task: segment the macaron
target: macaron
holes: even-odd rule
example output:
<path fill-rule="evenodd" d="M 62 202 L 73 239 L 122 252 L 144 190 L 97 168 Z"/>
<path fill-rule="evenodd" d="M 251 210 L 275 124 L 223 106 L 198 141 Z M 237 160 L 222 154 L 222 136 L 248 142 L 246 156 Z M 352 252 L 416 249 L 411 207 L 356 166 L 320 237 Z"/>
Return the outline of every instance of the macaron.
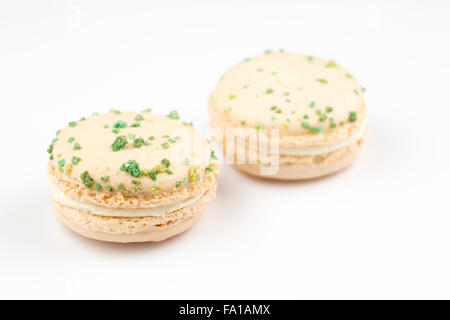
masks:
<path fill-rule="evenodd" d="M 149 110 L 139 113 L 113 110 L 106 114 L 95 114 L 91 117 L 71 122 L 63 129 L 57 132 L 47 151 L 51 155 L 48 165 L 49 189 L 55 214 L 68 228 L 88 238 L 112 242 L 133 242 L 160 241 L 184 232 L 198 220 L 208 203 L 215 198 L 219 168 L 215 161 L 216 157 L 209 143 L 191 124 L 180 121 L 178 113 L 174 110 L 167 116 L 152 114 Z"/>
<path fill-rule="evenodd" d="M 334 61 L 306 55 L 293 53 L 277 52 L 246 59 L 229 69 L 219 80 L 215 89 L 211 94 L 208 102 L 213 138 L 220 145 L 226 154 L 231 154 L 231 161 L 240 169 L 250 174 L 272 179 L 293 180 L 316 178 L 334 173 L 348 166 L 355 160 L 368 133 L 368 125 L 366 109 L 363 97 L 364 88 L 360 86 L 353 75 Z M 243 135 L 246 143 L 238 148 L 233 141 Z M 257 138 L 253 144 L 248 143 L 251 132 L 256 132 Z M 243 153 L 241 158 L 236 152 Z"/>

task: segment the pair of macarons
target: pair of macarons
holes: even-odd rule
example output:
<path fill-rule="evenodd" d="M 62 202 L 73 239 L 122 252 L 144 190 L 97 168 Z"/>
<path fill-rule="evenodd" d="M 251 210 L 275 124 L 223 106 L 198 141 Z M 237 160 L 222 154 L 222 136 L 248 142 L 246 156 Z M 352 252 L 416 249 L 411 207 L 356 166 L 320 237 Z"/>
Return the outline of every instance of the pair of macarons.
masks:
<path fill-rule="evenodd" d="M 156 115 L 147 110 L 137 113 L 112 110 L 106 114 L 97 114 L 72 122 L 58 133 L 47 150 L 50 155 L 48 167 L 50 191 L 55 214 L 67 227 L 88 238 L 114 242 L 131 242 L 160 241 L 182 233 L 197 221 L 210 201 L 215 198 L 219 173 L 218 159 L 209 141 L 189 123 L 180 121 L 178 113 L 172 110 L 167 116 Z M 309 56 L 281 52 L 268 54 L 245 60 L 227 71 L 220 79 L 209 100 L 209 108 L 213 141 L 220 145 L 225 157 L 245 172 L 266 178 L 292 180 L 315 178 L 336 172 L 348 166 L 355 158 L 368 131 L 365 106 L 362 96 L 363 89 L 349 72 L 339 66 L 335 62 Z"/>

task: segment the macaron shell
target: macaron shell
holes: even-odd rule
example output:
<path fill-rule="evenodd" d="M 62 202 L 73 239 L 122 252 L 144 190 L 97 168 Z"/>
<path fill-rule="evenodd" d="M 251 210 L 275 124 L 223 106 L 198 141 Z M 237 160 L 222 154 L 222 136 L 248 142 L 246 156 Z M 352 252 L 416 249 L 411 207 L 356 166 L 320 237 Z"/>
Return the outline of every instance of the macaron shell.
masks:
<path fill-rule="evenodd" d="M 220 79 L 210 101 L 210 106 L 228 117 L 229 121 L 249 127 L 276 128 L 280 129 L 280 136 L 289 135 L 309 135 L 310 131 L 302 127 L 302 123 L 307 123 L 311 127 L 321 127 L 321 132 L 326 133 L 335 130 L 331 125 L 331 120 L 338 128 L 340 123 L 348 124 L 350 112 L 362 113 L 364 106 L 361 87 L 348 71 L 334 63 L 317 57 L 310 57 L 301 54 L 281 53 L 272 53 L 256 57 L 242 62 L 229 69 Z"/>
<path fill-rule="evenodd" d="M 215 198 L 217 186 L 216 181 L 213 186 L 195 203 L 189 206 L 171 213 L 163 217 L 149 217 L 127 218 L 96 216 L 83 211 L 67 207 L 53 200 L 52 202 L 55 214 L 63 224 L 73 231 L 88 238 L 104 241 L 126 243 L 134 242 L 161 241 L 184 232 L 194 224 L 199 219 L 208 203 Z"/>
<path fill-rule="evenodd" d="M 322 156 L 314 156 L 280 157 L 278 166 L 276 170 L 269 170 L 262 165 L 237 164 L 237 167 L 241 170 L 251 175 L 257 176 L 268 179 L 287 180 L 302 180 L 319 178 L 328 175 L 335 173 L 347 167 L 357 158 L 362 144 L 362 139 L 356 143 L 350 146 Z M 266 171 L 270 172 L 270 174 L 261 174 Z"/>
<path fill-rule="evenodd" d="M 94 190 L 97 183 L 101 186 L 101 192 L 109 185 L 116 191 L 122 183 L 126 189 L 131 189 L 134 185 L 133 180 L 139 180 L 139 187 L 145 196 L 152 195 L 151 189 L 156 187 L 160 191 L 172 190 L 177 182 L 187 178 L 191 166 L 198 166 L 202 171 L 209 165 L 211 149 L 207 141 L 191 126 L 184 125 L 179 121 L 148 113 L 139 113 L 143 120 L 137 121 L 136 117 L 138 113 L 127 112 L 118 114 L 112 112 L 107 114 L 93 116 L 83 121 L 78 121 L 75 126 L 64 128 L 59 134 L 53 146 L 54 159 L 50 161 L 62 171 L 66 172 L 67 166 L 72 166 L 71 170 L 67 175 L 69 179 L 81 184 L 80 174 L 86 171 L 96 183 L 90 188 Z M 171 163 L 169 168 L 172 174 L 159 173 L 155 182 L 149 177 L 134 177 L 127 172 L 121 170 L 121 166 L 131 160 L 135 161 L 139 164 L 140 170 L 151 169 L 161 164 L 162 159 L 169 159 Z M 123 150 L 113 151 L 112 145 L 118 136 L 126 136 L 128 143 Z M 130 138 L 130 134 L 136 138 L 143 138 L 149 146 L 143 144 L 140 148 L 133 147 L 133 139 Z M 119 128 L 118 133 L 113 133 L 113 126 L 118 121 L 122 121 L 127 124 L 125 128 Z M 70 164 L 73 157 L 82 159 L 76 164 Z M 186 157 L 190 158 L 188 163 L 183 162 Z M 103 177 L 108 177 L 108 181 L 102 182 Z M 135 123 L 139 123 L 139 127 L 131 127 Z M 80 146 L 79 151 L 74 145 Z M 65 163 L 61 166 L 62 158 Z"/>
<path fill-rule="evenodd" d="M 49 182 L 57 187 L 69 197 L 76 201 L 102 207 L 119 209 L 142 208 L 150 208 L 173 204 L 195 196 L 203 194 L 216 185 L 216 177 L 220 176 L 218 165 L 213 166 L 214 170 L 211 172 L 206 171 L 201 180 L 194 184 L 187 184 L 183 187 L 175 190 L 164 191 L 150 197 L 140 196 L 133 196 L 125 195 L 119 192 L 110 193 L 96 190 L 95 188 L 89 189 L 58 171 L 51 162 L 48 166 L 48 172 Z"/>

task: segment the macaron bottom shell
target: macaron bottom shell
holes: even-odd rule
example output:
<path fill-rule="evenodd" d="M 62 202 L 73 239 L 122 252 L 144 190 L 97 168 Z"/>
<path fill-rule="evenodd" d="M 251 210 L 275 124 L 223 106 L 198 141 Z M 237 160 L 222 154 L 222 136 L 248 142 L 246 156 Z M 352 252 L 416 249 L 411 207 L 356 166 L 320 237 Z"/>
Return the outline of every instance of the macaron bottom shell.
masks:
<path fill-rule="evenodd" d="M 280 163 L 277 171 L 273 174 L 263 174 L 265 166 L 260 164 L 237 164 L 236 167 L 245 173 L 267 179 L 286 180 L 305 180 L 318 178 L 333 174 L 344 169 L 352 164 L 357 157 L 359 153 L 362 142 L 362 140 L 349 147 L 338 151 L 342 151 L 339 156 L 334 155 L 331 157 L 317 156 L 313 158 L 314 160 L 307 164 L 300 159 L 296 162 L 291 160 L 287 163 Z M 306 157 L 298 157 L 302 159 Z"/>
<path fill-rule="evenodd" d="M 64 225 L 73 231 L 85 237 L 97 240 L 122 243 L 158 241 L 164 240 L 182 233 L 188 229 L 199 219 L 208 203 L 215 198 L 217 186 L 216 181 L 201 198 L 194 203 L 188 206 L 171 213 L 163 217 L 135 217 L 131 218 L 123 217 L 106 217 L 93 214 L 65 206 L 58 202 L 52 199 L 53 208 L 56 215 Z"/>

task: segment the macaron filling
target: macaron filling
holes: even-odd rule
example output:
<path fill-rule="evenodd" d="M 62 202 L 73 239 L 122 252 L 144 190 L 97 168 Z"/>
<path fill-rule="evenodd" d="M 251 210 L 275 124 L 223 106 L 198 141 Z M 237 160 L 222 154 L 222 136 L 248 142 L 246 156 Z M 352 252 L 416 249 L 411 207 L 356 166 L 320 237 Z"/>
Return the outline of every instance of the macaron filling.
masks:
<path fill-rule="evenodd" d="M 332 152 L 349 146 L 355 143 L 361 139 L 366 134 L 368 125 L 366 119 L 354 134 L 347 138 L 336 143 L 327 145 L 322 145 L 305 147 L 297 148 L 279 148 L 279 154 L 282 155 L 305 156 L 324 154 Z"/>
<path fill-rule="evenodd" d="M 182 209 L 191 205 L 200 199 L 204 195 L 202 194 L 196 195 L 174 204 L 160 206 L 152 208 L 108 208 L 85 203 L 72 199 L 65 194 L 53 183 L 49 181 L 49 190 L 54 200 L 63 205 L 74 209 L 88 212 L 93 215 L 113 217 L 125 217 L 129 218 L 140 217 L 146 217 L 150 216 L 157 217 L 164 216 L 174 211 Z"/>

